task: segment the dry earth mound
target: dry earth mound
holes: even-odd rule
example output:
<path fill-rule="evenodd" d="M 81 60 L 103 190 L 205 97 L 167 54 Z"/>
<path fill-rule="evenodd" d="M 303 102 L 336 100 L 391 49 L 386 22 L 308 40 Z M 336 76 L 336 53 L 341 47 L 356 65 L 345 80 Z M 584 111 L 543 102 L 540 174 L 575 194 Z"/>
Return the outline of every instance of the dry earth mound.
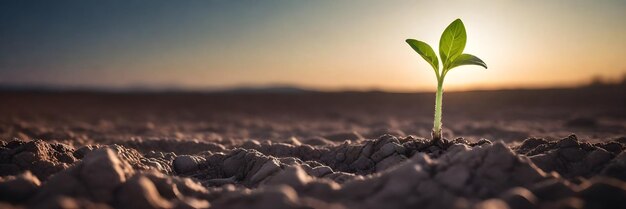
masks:
<path fill-rule="evenodd" d="M 248 140 L 236 148 L 211 143 L 189 142 L 176 143 L 169 140 L 129 141 L 120 145 L 94 145 L 79 147 L 43 141 L 13 141 L 0 143 L 0 207 L 7 208 L 256 208 L 521 208 L 626 208 L 626 140 L 622 138 L 594 144 L 579 141 L 574 135 L 557 141 L 531 138 L 512 145 L 484 140 L 473 143 L 460 139 L 441 144 L 433 144 L 424 139 L 412 137 L 398 138 L 391 135 L 384 135 L 374 140 L 359 139 L 342 143 L 302 143 L 295 139 L 290 143 L 277 143 Z"/>

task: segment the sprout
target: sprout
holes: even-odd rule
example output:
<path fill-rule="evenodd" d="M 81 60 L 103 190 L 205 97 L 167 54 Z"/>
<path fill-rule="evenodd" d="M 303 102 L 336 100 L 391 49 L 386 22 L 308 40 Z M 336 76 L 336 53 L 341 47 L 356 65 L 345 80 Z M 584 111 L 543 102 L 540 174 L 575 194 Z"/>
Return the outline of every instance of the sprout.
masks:
<path fill-rule="evenodd" d="M 455 19 L 444 31 L 440 39 L 439 48 L 439 53 L 443 67 L 440 72 L 439 61 L 436 54 L 430 46 L 424 42 L 412 39 L 407 39 L 406 42 L 431 65 L 435 72 L 438 84 L 437 88 L 435 105 L 434 124 L 432 132 L 433 141 L 437 142 L 442 140 L 441 131 L 442 125 L 441 121 L 442 111 L 442 104 L 443 84 L 445 77 L 450 70 L 456 67 L 464 65 L 478 65 L 487 69 L 486 65 L 482 60 L 475 56 L 468 54 L 463 54 L 467 38 L 464 25 L 460 19 Z"/>

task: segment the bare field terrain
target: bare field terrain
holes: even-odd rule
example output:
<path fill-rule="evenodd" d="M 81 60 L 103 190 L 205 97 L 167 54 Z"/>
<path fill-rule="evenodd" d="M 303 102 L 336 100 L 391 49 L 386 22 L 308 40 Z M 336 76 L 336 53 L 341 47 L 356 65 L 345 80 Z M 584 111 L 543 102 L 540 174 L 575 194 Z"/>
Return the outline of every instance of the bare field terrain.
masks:
<path fill-rule="evenodd" d="M 443 103 L 443 119 L 445 143 L 434 144 L 429 141 L 434 103 L 434 93 L 332 92 L 299 91 L 275 92 L 268 91 L 127 93 L 25 91 L 0 90 L 0 208 L 7 208 L 360 208 L 626 208 L 626 85 L 601 85 L 574 89 L 512 90 L 460 92 L 446 92 Z"/>

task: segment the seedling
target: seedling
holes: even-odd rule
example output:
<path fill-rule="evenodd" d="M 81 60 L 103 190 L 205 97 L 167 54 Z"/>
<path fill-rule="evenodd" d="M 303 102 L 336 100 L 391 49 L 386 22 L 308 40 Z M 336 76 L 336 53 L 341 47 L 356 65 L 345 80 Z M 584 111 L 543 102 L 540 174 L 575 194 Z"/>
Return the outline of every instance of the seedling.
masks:
<path fill-rule="evenodd" d="M 440 142 L 442 138 L 442 124 L 441 120 L 442 116 L 442 106 L 443 84 L 446 74 L 452 69 L 464 65 L 478 65 L 487 69 L 487 65 L 480 59 L 473 55 L 463 53 L 466 43 L 467 38 L 464 24 L 460 19 L 456 19 L 446 28 L 441 36 L 439 44 L 439 54 L 443 65 L 440 72 L 439 60 L 431 46 L 424 42 L 412 39 L 407 39 L 406 42 L 423 58 L 431 65 L 434 70 L 438 83 L 437 88 L 435 104 L 434 124 L 432 132 L 432 137 L 434 142 Z"/>

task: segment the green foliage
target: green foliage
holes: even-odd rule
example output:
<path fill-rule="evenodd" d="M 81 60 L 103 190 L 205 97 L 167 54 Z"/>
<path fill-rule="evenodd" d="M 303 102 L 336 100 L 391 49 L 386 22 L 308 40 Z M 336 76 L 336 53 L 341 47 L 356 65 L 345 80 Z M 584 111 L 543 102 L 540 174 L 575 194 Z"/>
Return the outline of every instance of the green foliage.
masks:
<path fill-rule="evenodd" d="M 441 36 L 439 44 L 439 53 L 443 67 L 441 72 L 439 69 L 439 61 L 432 47 L 424 42 L 412 39 L 407 39 L 406 42 L 424 59 L 432 66 L 435 72 L 438 82 L 435 105 L 435 111 L 433 131 L 433 140 L 441 140 L 441 129 L 442 125 L 441 120 L 443 85 L 444 79 L 448 71 L 459 66 L 468 65 L 476 65 L 481 66 L 487 69 L 487 65 L 479 58 L 473 55 L 463 53 L 466 44 L 467 38 L 465 27 L 463 23 L 460 19 L 455 19 L 444 31 Z"/>
<path fill-rule="evenodd" d="M 464 65 L 476 65 L 484 67 L 486 70 L 487 66 L 480 58 L 473 55 L 463 53 L 466 44 L 467 38 L 465 27 L 463 23 L 460 19 L 456 19 L 445 29 L 441 36 L 439 44 L 439 55 L 441 59 L 441 63 L 443 64 L 443 71 L 439 74 L 439 61 L 432 47 L 426 43 L 415 39 L 407 39 L 406 42 L 425 60 L 433 67 L 438 77 L 443 77 L 447 71 L 453 68 Z"/>
<path fill-rule="evenodd" d="M 459 66 L 466 65 L 478 65 L 483 67 L 486 69 L 487 69 L 487 65 L 479 58 L 473 55 L 467 54 L 462 54 L 456 58 L 450 65 L 448 70 Z"/>
<path fill-rule="evenodd" d="M 455 58 L 462 54 L 466 44 L 466 33 L 464 25 L 460 19 L 456 19 L 445 29 L 441 36 L 439 46 L 439 51 L 442 62 L 444 67 L 449 66 L 451 62 L 455 60 Z"/>
<path fill-rule="evenodd" d="M 437 73 L 439 66 L 438 60 L 437 56 L 431 46 L 424 42 L 412 39 L 407 39 L 406 41 L 418 54 L 422 56 L 422 58 L 426 60 L 433 68 Z"/>

